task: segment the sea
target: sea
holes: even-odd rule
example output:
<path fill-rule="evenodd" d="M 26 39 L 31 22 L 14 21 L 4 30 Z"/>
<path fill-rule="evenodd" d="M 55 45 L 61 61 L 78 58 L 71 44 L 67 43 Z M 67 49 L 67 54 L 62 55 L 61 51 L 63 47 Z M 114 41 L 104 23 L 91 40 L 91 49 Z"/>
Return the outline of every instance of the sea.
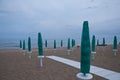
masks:
<path fill-rule="evenodd" d="M 0 49 L 19 49 L 20 41 L 20 39 L 1 39 L 0 42 Z M 47 42 L 48 48 L 53 48 L 54 46 L 54 41 L 55 39 L 47 39 Z M 31 39 L 31 44 L 32 48 L 37 48 L 38 47 L 37 40 L 38 39 Z M 56 39 L 56 44 L 57 47 L 61 47 L 61 40 Z M 62 40 L 63 42 L 63 47 L 67 47 L 67 38 L 66 40 Z M 45 48 L 45 40 L 43 40 L 43 48 Z M 25 40 L 26 47 L 27 49 L 27 42 L 29 41 Z M 77 39 L 76 41 L 78 42 Z M 76 44 L 78 44 L 77 42 Z M 22 41 L 23 41 L 23 40 L 22 39 Z"/>
<path fill-rule="evenodd" d="M 12 38 L 9 38 L 5 39 L 0 39 L 0 49 L 19 49 L 20 39 L 16 38 L 10 39 Z M 54 40 L 56 40 L 56 44 L 58 48 L 59 46 L 60 48 L 61 40 L 63 40 L 63 47 L 67 47 L 67 42 L 68 44 L 67 39 L 68 38 L 64 39 L 43 39 L 43 49 L 45 46 L 45 40 L 47 40 L 48 44 L 48 48 L 53 48 L 54 44 Z M 106 45 L 107 44 L 113 44 L 113 37 L 115 36 L 105 36 Z M 37 44 L 37 39 L 32 38 L 31 40 L 32 48 L 37 48 L 38 47 Z M 76 45 L 80 45 L 81 43 L 81 39 L 80 38 L 78 39 L 79 38 L 75 39 L 74 37 Z M 97 36 L 97 40 L 99 40 L 99 43 L 102 44 L 103 38 L 103 36 L 99 36 L 98 38 Z M 120 44 L 120 36 L 117 37 L 118 44 Z M 26 49 L 27 47 L 27 39 L 25 40 L 26 42 Z M 92 38 L 93 37 L 89 38 L 92 39 Z M 70 39 L 72 39 L 71 37 Z M 97 41 L 96 42 L 97 44 Z"/>

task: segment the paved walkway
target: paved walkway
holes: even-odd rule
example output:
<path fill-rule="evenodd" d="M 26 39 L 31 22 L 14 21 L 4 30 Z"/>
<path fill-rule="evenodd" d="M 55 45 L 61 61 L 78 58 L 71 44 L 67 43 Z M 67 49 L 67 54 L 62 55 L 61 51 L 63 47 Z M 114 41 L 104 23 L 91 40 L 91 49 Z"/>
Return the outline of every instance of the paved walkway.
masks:
<path fill-rule="evenodd" d="M 90 73 L 92 73 L 99 76 L 103 77 L 110 80 L 120 80 L 120 73 L 113 71 L 105 69 L 99 67 L 93 66 L 91 64 Z M 66 64 L 75 68 L 80 69 L 80 62 L 74 61 L 69 59 L 61 58 L 63 57 L 53 56 L 48 56 L 46 57 L 62 63 Z"/>

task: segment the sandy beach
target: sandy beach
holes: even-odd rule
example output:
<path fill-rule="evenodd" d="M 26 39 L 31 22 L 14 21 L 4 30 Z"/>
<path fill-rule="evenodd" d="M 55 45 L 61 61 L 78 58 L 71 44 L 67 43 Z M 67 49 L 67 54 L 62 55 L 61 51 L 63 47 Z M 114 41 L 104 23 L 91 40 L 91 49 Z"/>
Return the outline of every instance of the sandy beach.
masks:
<path fill-rule="evenodd" d="M 47 58 L 45 57 L 43 60 L 43 67 L 40 67 L 39 60 L 37 57 L 38 55 L 38 51 L 37 49 L 33 49 L 32 56 L 31 60 L 28 56 L 27 51 L 24 56 L 22 52 L 22 51 L 18 49 L 1 49 L 0 52 L 0 80 L 79 80 L 76 76 L 76 74 L 80 72 L 80 70 L 64 64 Z M 96 49 L 95 59 L 93 60 L 91 60 L 91 65 L 98 66 L 96 67 L 101 67 L 107 69 L 118 72 L 120 72 L 120 45 L 118 51 L 117 56 L 114 56 L 112 46 L 108 46 L 102 47 L 103 46 L 98 46 Z M 55 53 L 54 50 L 49 48 L 50 49 L 44 49 L 44 54 L 45 56 L 54 55 L 77 61 L 80 61 L 80 49 L 76 47 L 71 51 L 70 55 L 67 55 L 67 49 L 65 48 L 57 48 Z M 105 78 L 98 76 L 94 74 L 93 75 L 93 80 L 106 80 Z"/>

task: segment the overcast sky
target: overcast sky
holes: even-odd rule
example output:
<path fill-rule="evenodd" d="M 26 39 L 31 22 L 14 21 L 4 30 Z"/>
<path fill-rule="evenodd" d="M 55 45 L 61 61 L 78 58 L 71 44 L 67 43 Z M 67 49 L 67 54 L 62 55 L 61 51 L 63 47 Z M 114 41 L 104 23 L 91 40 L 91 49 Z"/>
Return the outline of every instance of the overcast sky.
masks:
<path fill-rule="evenodd" d="M 62 37 L 62 38 L 67 37 L 71 37 L 80 38 L 82 29 L 83 21 L 89 20 L 89 26 L 91 35 L 95 34 L 96 35 L 104 35 L 102 34 L 111 35 L 120 35 L 120 0 L 0 0 L 0 38 L 11 37 L 21 37 L 32 36 L 37 35 L 38 32 L 41 32 L 45 38 L 58 38 Z"/>

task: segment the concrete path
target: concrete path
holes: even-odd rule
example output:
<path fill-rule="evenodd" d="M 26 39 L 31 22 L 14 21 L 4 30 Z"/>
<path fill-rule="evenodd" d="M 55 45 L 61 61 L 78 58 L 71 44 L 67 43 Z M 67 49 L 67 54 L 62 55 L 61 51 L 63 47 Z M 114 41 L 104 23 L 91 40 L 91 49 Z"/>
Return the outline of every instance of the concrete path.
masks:
<path fill-rule="evenodd" d="M 120 80 L 120 73 L 113 71 L 105 69 L 99 67 L 93 66 L 91 64 L 90 73 L 92 73 L 99 76 L 103 77 L 110 80 Z M 61 58 L 63 57 L 53 56 L 46 56 L 46 57 L 54 60 L 68 65 L 78 69 L 80 69 L 80 62 L 74 61 L 69 59 Z"/>

